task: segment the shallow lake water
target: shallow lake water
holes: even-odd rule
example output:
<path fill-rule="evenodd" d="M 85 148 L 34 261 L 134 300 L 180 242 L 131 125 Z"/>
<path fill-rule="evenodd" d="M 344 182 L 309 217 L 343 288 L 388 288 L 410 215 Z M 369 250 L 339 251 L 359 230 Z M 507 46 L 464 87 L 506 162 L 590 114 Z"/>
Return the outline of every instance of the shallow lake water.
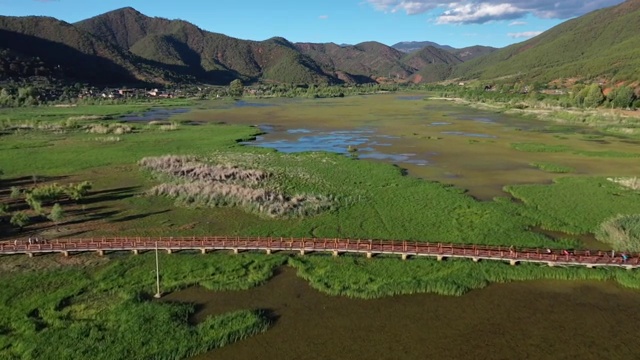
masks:
<path fill-rule="evenodd" d="M 380 134 L 374 129 L 365 128 L 350 130 L 338 130 L 328 131 L 320 129 L 310 129 L 306 128 L 294 129 L 284 129 L 280 127 L 264 125 L 258 127 L 267 134 L 258 136 L 255 140 L 241 143 L 247 146 L 252 146 L 276 149 L 281 152 L 288 153 L 314 151 L 319 151 L 339 153 L 362 159 L 369 159 L 384 160 L 398 164 L 412 164 L 422 166 L 429 165 L 429 158 L 436 154 L 423 153 L 419 154 L 415 153 L 400 153 L 384 150 L 392 148 L 393 142 L 399 140 L 398 136 Z"/>
<path fill-rule="evenodd" d="M 453 185 L 467 190 L 470 195 L 479 200 L 491 200 L 497 196 L 509 196 L 502 189 L 507 185 L 532 184 L 550 184 L 559 174 L 548 173 L 531 165 L 535 162 L 550 162 L 574 168 L 576 175 L 607 176 L 635 176 L 640 170 L 640 163 L 631 158 L 591 157 L 577 154 L 573 151 L 554 153 L 540 153 L 519 151 L 513 148 L 513 143 L 536 143 L 566 146 L 570 150 L 638 152 L 637 148 L 624 139 L 599 134 L 597 129 L 574 125 L 560 125 L 550 122 L 467 107 L 444 101 L 425 101 L 423 95 L 409 94 L 387 94 L 383 95 L 349 97 L 342 99 L 293 100 L 287 99 L 254 99 L 231 103 L 220 103 L 210 109 L 201 109 L 182 116 L 182 119 L 253 125 L 267 133 L 246 145 L 273 148 L 283 152 L 326 151 L 335 152 L 365 160 L 374 160 L 392 163 L 407 170 L 408 175 Z M 594 135 L 604 137 L 595 142 Z"/>
<path fill-rule="evenodd" d="M 327 296 L 311 288 L 306 282 L 295 275 L 295 270 L 284 267 L 265 285 L 246 291 L 214 292 L 195 287 L 167 295 L 162 301 L 178 301 L 198 304 L 199 310 L 192 321 L 200 321 L 208 316 L 240 309 L 265 309 L 275 321 L 267 332 L 197 357 L 195 359 L 469 359 L 608 359 L 637 358 L 640 348 L 635 329 L 640 317 L 640 298 L 639 293 L 622 289 L 612 283 L 541 281 L 492 285 L 485 289 L 471 292 L 461 297 L 449 297 L 427 294 L 396 296 L 373 300 L 364 300 Z"/>

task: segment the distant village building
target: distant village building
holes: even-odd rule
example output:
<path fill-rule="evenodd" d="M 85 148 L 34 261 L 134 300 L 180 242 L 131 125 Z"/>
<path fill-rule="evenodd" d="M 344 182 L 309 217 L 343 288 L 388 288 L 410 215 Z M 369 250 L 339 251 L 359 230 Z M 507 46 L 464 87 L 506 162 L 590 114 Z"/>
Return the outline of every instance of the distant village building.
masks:
<path fill-rule="evenodd" d="M 118 91 L 119 95 L 124 96 L 126 97 L 135 95 L 136 92 L 135 89 L 119 89 Z"/>
<path fill-rule="evenodd" d="M 168 98 L 173 98 L 173 94 L 165 91 L 160 90 L 156 88 L 147 92 L 147 95 L 151 97 Z"/>

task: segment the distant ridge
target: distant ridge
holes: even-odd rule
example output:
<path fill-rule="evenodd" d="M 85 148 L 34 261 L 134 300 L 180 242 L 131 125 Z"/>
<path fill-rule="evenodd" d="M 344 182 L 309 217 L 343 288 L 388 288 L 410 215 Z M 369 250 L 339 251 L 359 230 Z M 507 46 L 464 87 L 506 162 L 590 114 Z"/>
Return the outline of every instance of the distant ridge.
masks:
<path fill-rule="evenodd" d="M 441 45 L 437 43 L 429 41 L 404 41 L 395 44 L 390 47 L 394 47 L 393 48 L 403 52 L 408 53 L 414 52 L 430 46 L 436 48 L 445 50 L 450 51 L 457 50 L 451 46 L 445 45 Z"/>

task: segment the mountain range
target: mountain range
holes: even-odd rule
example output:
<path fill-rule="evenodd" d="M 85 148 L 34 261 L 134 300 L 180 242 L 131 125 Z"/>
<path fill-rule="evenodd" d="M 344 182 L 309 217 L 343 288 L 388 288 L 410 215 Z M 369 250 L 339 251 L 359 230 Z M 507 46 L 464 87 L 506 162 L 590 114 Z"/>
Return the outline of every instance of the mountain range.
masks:
<path fill-rule="evenodd" d="M 188 22 L 146 16 L 132 8 L 122 8 L 72 24 L 48 17 L 14 17 L 0 16 L 0 79 L 48 75 L 68 80 L 106 85 L 192 83 L 227 84 L 235 78 L 250 83 L 337 84 L 341 83 L 404 82 L 431 82 L 449 79 L 483 79 L 489 81 L 500 79 L 549 82 L 567 79 L 595 79 L 619 81 L 639 81 L 640 53 L 640 0 L 628 0 L 618 6 L 599 10 L 563 23 L 532 39 L 500 49 L 478 46 L 459 49 L 430 42 L 404 42 L 389 46 L 374 41 L 351 45 L 324 43 L 293 43 L 283 38 L 277 37 L 262 41 L 241 40 L 221 34 L 203 30 Z"/>

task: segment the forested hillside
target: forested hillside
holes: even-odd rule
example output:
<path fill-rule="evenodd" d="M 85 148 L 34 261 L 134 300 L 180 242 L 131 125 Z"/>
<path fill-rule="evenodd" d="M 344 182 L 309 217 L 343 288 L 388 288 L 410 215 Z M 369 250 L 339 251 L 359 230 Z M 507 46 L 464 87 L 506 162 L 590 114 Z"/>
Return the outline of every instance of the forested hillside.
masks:
<path fill-rule="evenodd" d="M 570 20 L 557 26 L 530 40 L 510 46 L 490 54 L 462 64 L 455 69 L 454 76 L 463 79 L 494 79 L 508 77 L 529 81 L 548 82 L 565 79 L 586 79 L 616 82 L 634 82 L 640 79 L 640 0 L 629 0 L 615 7 L 599 10 L 578 18 Z"/>

